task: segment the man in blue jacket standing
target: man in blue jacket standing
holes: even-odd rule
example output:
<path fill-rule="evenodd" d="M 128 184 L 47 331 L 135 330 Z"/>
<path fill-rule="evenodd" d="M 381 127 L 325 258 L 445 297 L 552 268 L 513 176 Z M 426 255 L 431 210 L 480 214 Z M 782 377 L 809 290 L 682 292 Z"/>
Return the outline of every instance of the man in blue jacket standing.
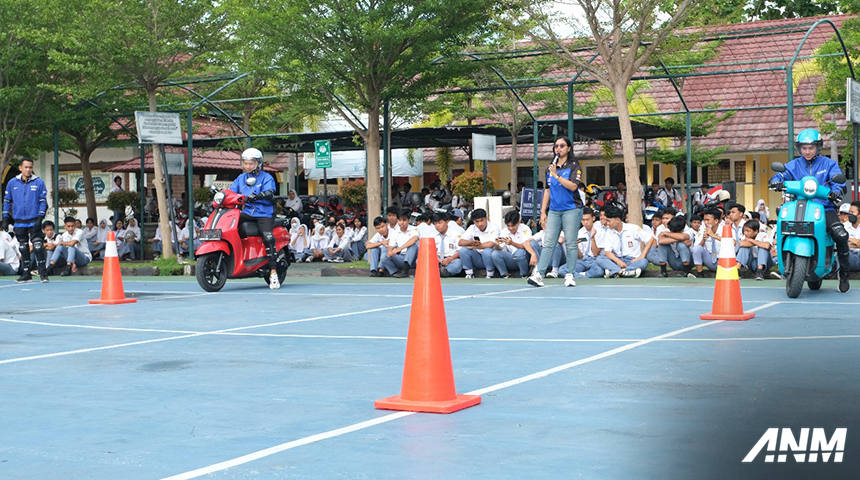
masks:
<path fill-rule="evenodd" d="M 245 195 L 245 205 L 240 215 L 240 222 L 255 222 L 258 226 L 268 257 L 269 277 L 269 285 L 271 289 L 278 289 L 280 285 L 277 270 L 277 261 L 276 242 L 273 234 L 274 218 L 274 206 L 273 201 L 275 194 L 276 184 L 273 177 L 263 170 L 263 155 L 261 151 L 255 148 L 248 148 L 241 155 L 241 165 L 244 172 L 231 185 L 230 190 L 236 193 Z"/>
<path fill-rule="evenodd" d="M 44 236 L 42 232 L 42 225 L 47 209 L 47 190 L 44 182 L 37 176 L 33 174 L 34 163 L 31 159 L 25 158 L 20 161 L 19 169 L 21 173 L 8 182 L 5 191 L 0 229 L 6 231 L 9 224 L 13 224 L 21 255 L 22 274 L 15 283 L 24 283 L 33 281 L 30 269 L 30 255 L 29 244 L 32 242 L 38 270 L 42 282 L 47 284 L 46 262 Z"/>
<path fill-rule="evenodd" d="M 842 173 L 837 161 L 819 154 L 823 146 L 823 142 L 818 131 L 811 129 L 805 129 L 798 134 L 795 146 L 801 156 L 794 159 L 785 165 L 786 172 L 778 173 L 771 178 L 770 186 L 778 189 L 785 180 L 799 180 L 806 176 L 813 176 L 819 184 L 829 186 L 831 192 L 828 200 L 812 199 L 824 206 L 826 223 L 830 234 L 836 246 L 840 270 L 838 290 L 843 293 L 847 292 L 850 288 L 849 281 L 850 268 L 849 261 L 849 234 L 839 220 L 835 205 L 839 204 L 845 188 L 845 183 L 830 182 L 834 176 Z"/>

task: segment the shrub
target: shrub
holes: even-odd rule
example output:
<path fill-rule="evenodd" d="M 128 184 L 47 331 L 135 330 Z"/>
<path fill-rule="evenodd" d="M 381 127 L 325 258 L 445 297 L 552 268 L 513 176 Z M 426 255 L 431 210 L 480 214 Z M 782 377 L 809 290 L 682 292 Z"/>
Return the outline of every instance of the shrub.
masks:
<path fill-rule="evenodd" d="M 122 191 L 113 192 L 109 194 L 106 203 L 106 205 L 110 210 L 123 212 L 125 217 L 134 216 L 135 212 L 139 209 L 140 203 L 140 196 L 139 192 L 122 190 Z"/>
<path fill-rule="evenodd" d="M 359 208 L 365 204 L 367 199 L 367 191 L 365 179 L 359 179 L 346 182 L 341 185 L 339 192 L 345 206 L 354 210 Z"/>
<path fill-rule="evenodd" d="M 79 200 L 79 195 L 77 191 L 73 189 L 57 189 L 58 200 L 58 204 L 62 212 L 62 218 L 68 216 L 77 217 L 77 209 L 73 208 L 73 205 L 77 204 Z"/>
<path fill-rule="evenodd" d="M 465 172 L 454 179 L 452 183 L 452 187 L 455 194 L 462 196 L 467 202 L 472 202 L 474 197 L 483 195 L 483 172 Z M 495 191 L 494 181 L 492 177 L 488 175 L 487 178 L 488 191 Z"/>

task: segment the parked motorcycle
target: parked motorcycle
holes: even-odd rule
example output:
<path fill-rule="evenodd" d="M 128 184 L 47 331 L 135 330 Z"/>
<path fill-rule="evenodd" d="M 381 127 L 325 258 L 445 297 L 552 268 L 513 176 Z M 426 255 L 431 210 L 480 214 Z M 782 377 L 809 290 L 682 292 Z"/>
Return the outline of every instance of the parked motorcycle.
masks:
<path fill-rule="evenodd" d="M 223 288 L 228 278 L 233 279 L 253 277 L 261 277 L 269 284 L 268 257 L 257 224 L 253 222 L 240 222 L 240 214 L 245 203 L 245 197 L 230 190 L 223 190 L 216 193 L 212 203 L 213 211 L 199 235 L 199 239 L 202 243 L 195 253 L 197 259 L 196 276 L 199 285 L 208 292 L 216 292 Z M 289 248 L 290 236 L 284 217 L 275 217 L 273 232 L 276 242 L 277 260 L 277 270 L 279 281 L 284 282 L 289 264 Z"/>
<path fill-rule="evenodd" d="M 824 206 L 812 199 L 828 200 L 831 189 L 824 185 L 820 185 L 813 176 L 807 176 L 799 180 L 782 181 L 783 196 L 787 201 L 779 209 L 777 224 L 776 249 L 779 269 L 786 279 L 786 293 L 789 298 L 797 298 L 801 292 L 805 280 L 811 290 L 820 290 L 824 277 L 832 271 L 836 264 L 834 242 L 828 232 Z M 786 170 L 785 165 L 775 161 L 771 167 L 773 171 L 783 174 Z M 838 174 L 831 179 L 831 183 L 845 183 L 846 179 L 844 175 Z M 772 186 L 775 191 L 780 190 Z"/>

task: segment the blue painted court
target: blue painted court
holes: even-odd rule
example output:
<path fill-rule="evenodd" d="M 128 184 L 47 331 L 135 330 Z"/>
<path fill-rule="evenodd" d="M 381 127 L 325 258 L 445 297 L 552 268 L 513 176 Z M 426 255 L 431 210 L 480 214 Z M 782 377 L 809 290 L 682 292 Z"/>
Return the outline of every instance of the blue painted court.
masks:
<path fill-rule="evenodd" d="M 742 281 L 743 307 L 757 316 L 748 322 L 700 321 L 697 315 L 711 311 L 714 280 L 648 278 L 580 281 L 576 288 L 563 288 L 560 280 L 539 290 L 520 280 L 442 280 L 457 392 L 482 394 L 482 404 L 450 415 L 400 413 L 373 409 L 374 400 L 399 394 L 413 282 L 384 279 L 291 278 L 275 293 L 261 281 L 230 281 L 222 292 L 207 295 L 190 279 L 125 280 L 126 295 L 139 298 L 136 304 L 105 306 L 87 304 L 100 295 L 100 279 L 77 278 L 19 286 L 0 279 L 0 479 L 453 479 L 625 479 L 856 478 L 860 467 L 860 318 L 860 283 L 849 294 L 837 294 L 833 280 L 793 301 L 786 297 L 782 281 Z M 751 464 L 741 462 L 768 428 L 824 428 L 829 437 L 836 428 L 848 428 L 842 463 L 797 463 L 789 453 L 786 463 L 764 462 L 764 450 Z"/>

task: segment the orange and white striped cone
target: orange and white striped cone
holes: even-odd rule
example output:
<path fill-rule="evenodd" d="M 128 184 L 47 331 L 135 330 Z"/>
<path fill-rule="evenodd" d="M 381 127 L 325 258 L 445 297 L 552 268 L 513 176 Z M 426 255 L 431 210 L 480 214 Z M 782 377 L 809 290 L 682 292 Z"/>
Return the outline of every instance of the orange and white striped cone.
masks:
<path fill-rule="evenodd" d="M 138 299 L 129 299 L 125 298 L 117 249 L 115 233 L 111 230 L 107 235 L 104 256 L 103 279 L 101 297 L 99 300 L 90 300 L 89 304 L 111 304 L 134 303 Z"/>
<path fill-rule="evenodd" d="M 723 229 L 719 255 L 713 304 L 711 313 L 699 315 L 701 320 L 721 320 L 744 321 L 754 317 L 754 313 L 743 311 L 737 262 L 735 255 L 733 236 L 731 225 L 726 224 Z"/>

